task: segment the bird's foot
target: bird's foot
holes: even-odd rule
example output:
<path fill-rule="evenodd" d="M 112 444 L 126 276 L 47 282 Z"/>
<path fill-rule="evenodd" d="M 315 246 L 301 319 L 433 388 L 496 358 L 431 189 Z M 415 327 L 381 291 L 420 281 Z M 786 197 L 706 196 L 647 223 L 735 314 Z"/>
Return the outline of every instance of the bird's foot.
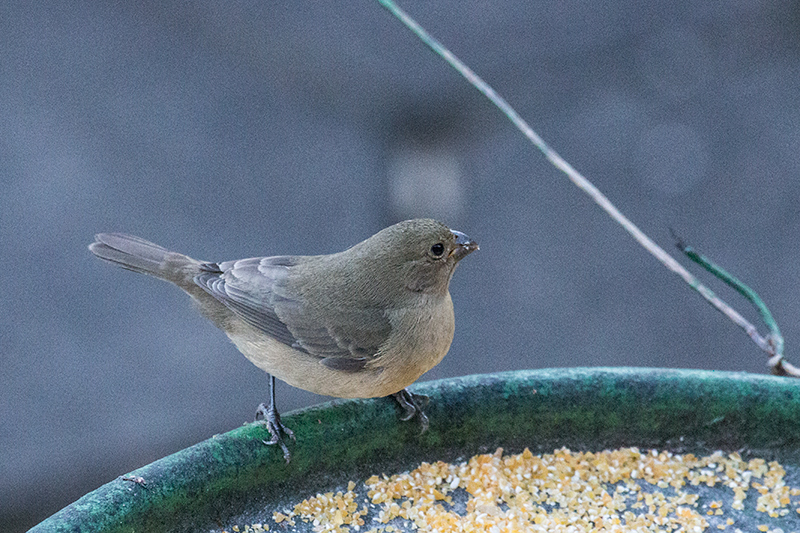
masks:
<path fill-rule="evenodd" d="M 404 414 L 399 418 L 403 421 L 407 421 L 416 416 L 420 419 L 420 423 L 422 428 L 421 433 L 425 433 L 429 426 L 429 419 L 423 410 L 430 400 L 428 396 L 411 393 L 408 389 L 404 389 L 391 395 L 397 402 L 404 411 Z"/>
<path fill-rule="evenodd" d="M 263 440 L 264 444 L 269 445 L 273 445 L 278 444 L 282 450 L 284 458 L 288 465 L 291 455 L 285 443 L 283 435 L 285 435 L 293 440 L 296 440 L 293 431 L 282 424 L 279 413 L 273 405 L 267 405 L 263 403 L 257 408 L 256 417 L 256 422 L 261 422 L 267 429 L 272 437 L 269 441 Z"/>

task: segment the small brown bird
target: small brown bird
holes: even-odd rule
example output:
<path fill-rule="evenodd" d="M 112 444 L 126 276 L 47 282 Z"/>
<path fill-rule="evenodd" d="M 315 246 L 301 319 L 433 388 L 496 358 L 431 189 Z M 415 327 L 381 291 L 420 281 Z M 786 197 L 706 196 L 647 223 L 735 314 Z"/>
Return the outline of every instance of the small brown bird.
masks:
<path fill-rule="evenodd" d="M 403 421 L 418 415 L 424 431 L 429 423 L 423 411 L 425 398 L 404 389 L 443 359 L 454 336 L 454 313 L 448 285 L 459 260 L 479 248 L 475 241 L 435 220 L 415 219 L 395 224 L 343 252 L 328 255 L 262 257 L 214 263 L 199 261 L 136 237 L 122 234 L 98 234 L 88 249 L 100 258 L 136 272 L 148 274 L 175 284 L 190 295 L 202 313 L 224 332 L 250 361 L 270 375 L 270 402 L 259 406 L 256 418 L 262 418 L 272 437 L 266 444 L 280 444 L 287 463 L 290 456 L 282 435 L 295 437 L 281 422 L 275 403 L 274 381 L 276 377 L 295 387 L 323 395 L 346 398 L 394 397 L 404 410 Z"/>

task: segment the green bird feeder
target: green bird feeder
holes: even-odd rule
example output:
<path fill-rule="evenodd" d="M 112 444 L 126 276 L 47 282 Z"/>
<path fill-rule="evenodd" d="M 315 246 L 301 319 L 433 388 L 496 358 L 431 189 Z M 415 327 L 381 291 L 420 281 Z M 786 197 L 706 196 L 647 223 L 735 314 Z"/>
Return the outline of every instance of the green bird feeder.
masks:
<path fill-rule="evenodd" d="M 244 531 L 246 524 L 268 524 L 271 531 L 315 531 L 314 524 L 295 518 L 295 526 L 276 524 L 272 515 L 318 493 L 345 490 L 349 480 L 360 486 L 359 506 L 367 494 L 362 482 L 373 475 L 394 474 L 413 469 L 422 462 L 462 461 L 478 453 L 494 453 L 499 446 L 507 453 L 518 453 L 527 448 L 534 454 L 549 453 L 564 447 L 574 451 L 597 451 L 625 447 L 707 455 L 717 450 L 778 461 L 786 470 L 786 483 L 800 487 L 800 382 L 794 379 L 744 373 L 636 368 L 581 368 L 507 372 L 420 383 L 412 391 L 431 396 L 426 410 L 431 428 L 421 436 L 418 421 L 401 422 L 399 409 L 391 399 L 338 400 L 286 414 L 282 421 L 296 433 L 296 442 L 288 441 L 293 460 L 286 465 L 279 447 L 263 444 L 269 437 L 263 425 L 249 424 L 205 441 L 119 477 L 88 494 L 33 528 L 30 532 L 123 532 Z M 800 497 L 792 496 L 788 514 L 774 517 L 755 511 L 755 496 L 749 496 L 730 531 L 800 531 Z M 361 532 L 381 526 L 369 514 Z M 720 487 L 722 506 L 730 499 Z"/>

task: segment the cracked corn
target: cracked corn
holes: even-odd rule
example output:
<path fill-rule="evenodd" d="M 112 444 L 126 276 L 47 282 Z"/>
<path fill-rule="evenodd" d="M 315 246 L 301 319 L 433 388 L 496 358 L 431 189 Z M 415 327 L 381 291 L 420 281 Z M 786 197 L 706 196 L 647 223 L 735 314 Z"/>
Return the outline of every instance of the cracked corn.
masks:
<path fill-rule="evenodd" d="M 745 460 L 739 454 L 718 452 L 705 456 L 624 448 L 600 452 L 575 452 L 562 448 L 551 454 L 534 455 L 527 449 L 519 454 L 505 456 L 500 448 L 493 454 L 477 455 L 459 464 L 423 463 L 413 471 L 391 476 L 373 476 L 366 480 L 364 490 L 356 491 L 356 484 L 351 481 L 345 491 L 316 495 L 272 517 L 279 526 L 294 526 L 296 519 L 310 524 L 315 532 L 341 532 L 392 533 L 396 531 L 479 532 L 617 532 L 636 531 L 671 532 L 738 531 L 736 520 L 730 515 L 744 509 L 747 494 L 756 495 L 747 502 L 765 516 L 773 519 L 800 512 L 800 490 L 786 485 L 783 466 L 757 458 Z M 727 492 L 729 497 L 700 503 L 699 489 L 708 487 Z M 777 533 L 782 530 L 762 523 L 757 530 Z"/>

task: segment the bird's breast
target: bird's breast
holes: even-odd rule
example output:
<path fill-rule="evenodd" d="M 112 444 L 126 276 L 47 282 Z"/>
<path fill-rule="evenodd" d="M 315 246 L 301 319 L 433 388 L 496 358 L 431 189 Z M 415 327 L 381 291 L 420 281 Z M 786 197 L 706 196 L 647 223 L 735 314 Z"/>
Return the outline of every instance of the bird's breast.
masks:
<path fill-rule="evenodd" d="M 447 353 L 452 342 L 454 334 L 454 317 L 452 300 L 447 292 L 444 297 L 431 298 L 422 305 L 388 312 L 388 317 L 392 326 L 392 333 L 378 356 L 374 361 L 374 365 L 381 368 L 382 380 L 393 389 L 389 394 L 399 391 L 416 381 L 419 377 L 439 363 Z"/>

